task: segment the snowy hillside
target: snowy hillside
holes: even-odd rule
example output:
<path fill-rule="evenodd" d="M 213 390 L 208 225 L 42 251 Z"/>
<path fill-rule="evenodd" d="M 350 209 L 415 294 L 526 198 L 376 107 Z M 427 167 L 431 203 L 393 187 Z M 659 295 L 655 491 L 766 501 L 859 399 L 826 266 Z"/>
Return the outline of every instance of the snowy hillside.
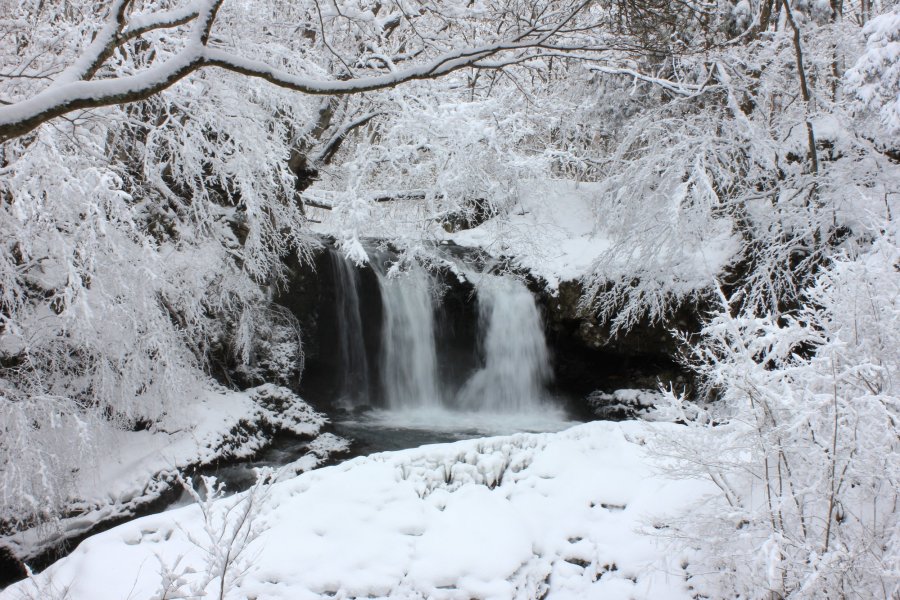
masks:
<path fill-rule="evenodd" d="M 271 441 L 265 430 L 283 431 L 311 438 L 310 451 L 300 464 L 290 466 L 297 472 L 313 468 L 331 454 L 346 449 L 346 441 L 321 431 L 327 419 L 289 391 L 273 385 L 265 385 L 242 392 L 209 389 L 187 397 L 152 428 L 140 431 L 121 431 L 111 427 L 93 432 L 94 455 L 76 474 L 73 481 L 66 487 L 68 515 L 57 524 L 26 528 L 11 535 L 0 536 L 0 543 L 9 547 L 19 558 L 27 561 L 57 544 L 86 532 L 104 521 L 130 516 L 178 485 L 175 481 L 180 471 L 226 459 L 244 458 L 254 454 Z"/>

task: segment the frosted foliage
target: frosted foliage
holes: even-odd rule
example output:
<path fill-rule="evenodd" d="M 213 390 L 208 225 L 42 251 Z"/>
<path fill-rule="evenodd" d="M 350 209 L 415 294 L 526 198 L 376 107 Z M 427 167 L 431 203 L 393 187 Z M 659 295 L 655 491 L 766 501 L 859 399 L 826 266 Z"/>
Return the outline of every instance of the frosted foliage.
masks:
<path fill-rule="evenodd" d="M 484 275 L 477 281 L 477 297 L 479 312 L 479 323 L 485 360 L 484 366 L 471 376 L 459 393 L 460 405 L 471 410 L 512 414 L 541 410 L 545 386 L 551 377 L 551 364 L 540 316 L 533 297 L 525 285 L 513 278 Z"/>
<path fill-rule="evenodd" d="M 810 105 L 795 100 L 801 90 L 791 27 L 768 32 L 765 38 L 725 50 L 695 48 L 676 62 L 665 80 L 634 72 L 619 77 L 632 84 L 632 93 L 618 113 L 625 123 L 608 151 L 587 149 L 580 160 L 581 172 L 600 183 L 596 208 L 597 230 L 610 235 L 610 248 L 598 261 L 587 279 L 587 306 L 609 318 L 615 333 L 646 319 L 660 321 L 681 305 L 709 292 L 714 279 L 727 280 L 734 303 L 776 313 L 797 302 L 812 273 L 835 244 L 854 245 L 868 228 L 890 214 L 899 180 L 897 165 L 876 148 L 892 144 L 888 119 L 859 111 L 861 98 L 874 101 L 873 109 L 889 111 L 896 94 L 895 10 L 866 25 L 867 51 L 846 77 L 834 60 L 834 46 L 852 65 L 863 33 L 852 19 L 833 21 L 805 13 L 817 8 L 801 4 L 795 10 L 800 27 L 805 74 L 810 84 Z M 720 273 L 703 268 L 711 254 L 725 247 L 733 256 L 730 272 Z M 815 163 L 810 159 L 808 129 L 812 131 L 817 149 Z M 881 142 L 875 145 L 862 132 L 876 132 Z M 656 94 L 667 98 L 665 102 L 650 102 Z"/>
<path fill-rule="evenodd" d="M 878 16 L 865 25 L 863 33 L 866 37 L 865 50 L 856 63 L 847 73 L 846 84 L 848 92 L 855 95 L 862 109 L 869 109 L 877 115 L 879 127 L 875 131 L 881 140 L 890 144 L 900 133 L 900 71 L 900 7 L 894 7 L 891 11 Z"/>
<path fill-rule="evenodd" d="M 491 212 L 503 212 L 516 199 L 519 181 L 536 176 L 547 169 L 546 157 L 524 151 L 523 146 L 535 129 L 522 112 L 507 110 L 514 101 L 509 91 L 500 91 L 495 98 L 464 98 L 462 94 L 444 89 L 443 82 L 435 82 L 419 89 L 415 98 L 396 90 L 383 93 L 384 115 L 372 122 L 370 135 L 358 141 L 347 154 L 348 174 L 342 178 L 326 179 L 322 183 L 349 197 L 345 204 L 374 190 L 389 190 L 401 181 L 404 188 L 426 191 L 417 226 L 421 232 L 428 225 L 458 211 L 472 213 L 474 201 L 486 202 Z M 349 225 L 369 235 L 380 223 L 371 223 L 371 214 L 356 220 L 348 220 Z M 348 205 L 348 216 L 354 215 L 353 209 Z"/>
<path fill-rule="evenodd" d="M 149 252 L 139 231 L 141 214 L 134 209 L 135 200 L 121 189 L 122 180 L 112 169 L 99 167 L 53 146 L 53 139 L 43 139 L 29 152 L 29 161 L 7 169 L 8 177 L 0 184 L 13 201 L 0 209 L 3 245 L 13 251 L 1 255 L 0 282 L 3 291 L 0 342 L 0 350 L 14 365 L 2 374 L 26 393 L 46 393 L 70 397 L 84 405 L 99 404 L 129 419 L 147 417 L 160 408 L 149 403 L 159 402 L 184 383 L 182 375 L 197 362 L 182 340 L 184 333 L 171 321 L 161 300 L 185 307 L 189 323 L 202 327 L 195 313 L 202 307 L 191 307 L 184 295 L 196 281 L 179 255 L 165 263 L 145 264 Z M 215 260 L 215 248 L 198 244 L 188 261 L 200 263 Z"/>
<path fill-rule="evenodd" d="M 289 386 L 296 385 L 300 380 L 304 367 L 303 335 L 297 318 L 288 310 L 276 304 L 249 304 L 242 309 L 235 331 L 232 335 L 235 357 L 238 364 L 235 371 L 244 377 L 246 384 L 254 385 L 269 382 Z"/>
<path fill-rule="evenodd" d="M 272 320 L 261 306 L 267 300 L 259 284 L 278 280 L 282 269 L 280 257 L 292 251 L 305 256 L 311 242 L 301 230 L 303 218 L 299 205 L 285 201 L 294 184 L 286 163 L 290 135 L 286 123 L 307 117 L 306 105 L 288 92 L 259 93 L 259 88 L 238 77 L 202 75 L 143 104 L 104 109 L 72 125 L 39 129 L 30 139 L 7 142 L 0 149 L 0 325 L 0 395 L 12 422 L 90 423 L 100 417 L 129 426 L 136 422 L 152 425 L 174 401 L 187 397 L 207 378 L 202 371 L 214 346 L 234 346 L 238 359 L 255 357 L 251 339 Z M 90 438 L 91 427 L 76 427 L 65 437 L 44 426 L 22 427 L 0 439 L 0 464 L 12 464 L 14 457 L 30 456 L 31 467 L 0 469 L 5 494 L 0 519 L 27 518 L 33 508 L 46 518 L 65 500 L 66 473 L 81 468 L 86 446 L 102 452 L 106 440 Z M 7 12 L 2 27 L 28 38 L 31 49 L 0 43 L 5 65 L 25 61 L 24 73 L 55 76 L 101 19 L 96 3 L 73 3 L 54 15 L 60 3 L 22 3 Z M 266 359 L 279 369 L 288 354 L 296 367 L 299 347 L 295 339 L 275 340 Z M 6 99 L 28 93 L 43 80 L 25 77 L 2 81 Z M 114 59 L 108 68 L 128 72 L 150 59 L 133 48 Z M 150 33 L 158 58 L 171 51 L 166 38 Z M 135 4 L 136 12 L 167 7 Z M 35 477 L 31 474 L 52 471 L 59 477 Z M 27 511 L 16 498 L 33 503 Z M 26 497 L 14 491 L 33 488 Z"/>
<path fill-rule="evenodd" d="M 56 508 L 64 504 L 72 490 L 73 478 L 72 463 L 90 465 L 97 457 L 97 452 L 108 440 L 101 437 L 99 429 L 91 425 L 92 415 L 81 412 L 65 398 L 34 395 L 24 397 L 0 382 L 0 420 L 3 424 L 3 441 L 0 447 L 0 463 L 3 467 L 0 477 L 0 521 L 3 525 L 0 532 L 4 534 L 15 528 L 34 525 L 53 519 Z M 11 454 L 10 449 L 29 449 L 18 454 Z"/>
<path fill-rule="evenodd" d="M 878 236 L 870 252 L 838 259 L 805 291 L 806 307 L 797 317 L 780 322 L 770 317 L 716 315 L 703 331 L 703 340 L 694 353 L 696 367 L 721 400 L 707 406 L 692 405 L 672 396 L 674 415 L 689 422 L 690 430 L 660 446 L 662 451 L 682 458 L 682 474 L 709 478 L 722 492 L 685 519 L 678 533 L 703 549 L 708 568 L 722 574 L 716 584 L 724 595 L 738 594 L 743 597 L 826 598 L 890 598 L 900 591 L 896 575 L 900 553 L 897 505 L 900 486 L 900 465 L 897 432 L 899 400 L 896 376 L 900 369 L 900 332 L 895 325 L 900 316 L 897 231 L 895 226 L 888 234 Z"/>
<path fill-rule="evenodd" d="M 233 234 L 221 221 L 211 220 L 201 233 L 186 215 L 179 236 L 153 235 L 154 205 L 127 192 L 126 180 L 113 168 L 58 140 L 47 130 L 30 147 L 26 158 L 5 167 L 0 192 L 11 199 L 0 207 L 0 238 L 6 251 L 0 257 L 0 354 L 3 358 L 1 393 L 11 410 L 58 414 L 58 418 L 89 422 L 101 414 L 126 424 L 157 419 L 173 399 L 189 394 L 203 377 L 200 372 L 207 347 L 224 335 L 223 324 L 214 318 L 263 300 L 260 290 L 234 260 Z M 102 450 L 103 440 L 86 440 L 87 429 L 78 429 L 53 445 L 60 471 L 77 468 L 81 444 L 89 443 Z M 4 436 L 0 448 L 5 463 L 15 456 L 46 457 L 43 434 L 35 430 L 33 436 Z M 17 489 L 27 471 L 3 469 L 4 489 Z M 40 480 L 50 486 L 50 477 Z"/>

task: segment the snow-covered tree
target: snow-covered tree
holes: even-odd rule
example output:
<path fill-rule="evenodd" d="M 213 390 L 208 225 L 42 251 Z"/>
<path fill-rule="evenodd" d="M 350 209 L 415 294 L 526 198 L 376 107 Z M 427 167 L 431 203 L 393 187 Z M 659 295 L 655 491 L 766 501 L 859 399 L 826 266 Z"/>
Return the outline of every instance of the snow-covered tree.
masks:
<path fill-rule="evenodd" d="M 872 82 L 859 93 L 868 98 L 880 84 L 890 89 L 891 69 L 883 65 L 883 84 L 869 66 L 889 53 L 887 17 L 873 20 L 868 29 L 871 49 L 845 80 L 842 65 L 853 64 L 864 32 L 847 7 L 843 19 L 832 18 L 832 9 L 824 4 L 777 5 L 772 13 L 772 3 L 722 3 L 699 24 L 703 34 L 684 38 L 666 60 L 654 66 L 646 57 L 630 71 L 593 67 L 596 74 L 631 82 L 632 92 L 620 111 L 618 135 L 598 153 L 589 146 L 571 154 L 590 167 L 589 176 L 602 184 L 598 211 L 613 239 L 613 249 L 600 259 L 590 280 L 588 303 L 611 318 L 615 329 L 628 328 L 644 318 L 661 319 L 705 287 L 708 294 L 714 276 L 720 276 L 736 304 L 779 313 L 799 305 L 802 289 L 835 248 L 867 237 L 868 226 L 884 218 L 899 175 L 895 157 L 883 141 L 874 140 L 851 114 L 863 116 L 853 88 L 861 76 Z M 722 275 L 703 269 L 704 264 L 718 264 L 710 256 L 723 251 L 733 256 L 731 272 Z"/>
<path fill-rule="evenodd" d="M 897 566 L 900 561 L 898 499 L 900 471 L 897 434 L 900 403 L 895 380 L 900 364 L 897 322 L 900 296 L 896 228 L 876 234 L 873 246 L 860 254 L 837 257 L 804 292 L 807 308 L 787 320 L 747 313 L 733 317 L 723 296 L 721 311 L 705 326 L 699 345 L 693 350 L 693 363 L 716 400 L 700 406 L 672 396 L 674 416 L 688 424 L 685 430 L 658 445 L 662 452 L 675 456 L 682 475 L 711 479 L 722 492 L 685 518 L 673 534 L 695 549 L 700 563 L 696 572 L 719 573 L 711 585 L 717 596 L 756 598 L 892 598 L 898 593 Z"/>

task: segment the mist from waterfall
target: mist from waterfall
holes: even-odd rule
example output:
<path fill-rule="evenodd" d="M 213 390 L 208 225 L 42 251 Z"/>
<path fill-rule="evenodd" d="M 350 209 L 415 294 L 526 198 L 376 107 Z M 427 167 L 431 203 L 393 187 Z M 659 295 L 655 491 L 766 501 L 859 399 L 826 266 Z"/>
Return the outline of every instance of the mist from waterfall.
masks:
<path fill-rule="evenodd" d="M 457 402 L 461 408 L 472 411 L 502 414 L 535 413 L 546 408 L 546 387 L 551 379 L 550 357 L 545 340 L 540 314 L 531 293 L 522 282 L 510 276 L 479 274 L 476 279 L 477 299 L 479 310 L 479 328 L 484 365 L 470 377 L 458 394 Z"/>

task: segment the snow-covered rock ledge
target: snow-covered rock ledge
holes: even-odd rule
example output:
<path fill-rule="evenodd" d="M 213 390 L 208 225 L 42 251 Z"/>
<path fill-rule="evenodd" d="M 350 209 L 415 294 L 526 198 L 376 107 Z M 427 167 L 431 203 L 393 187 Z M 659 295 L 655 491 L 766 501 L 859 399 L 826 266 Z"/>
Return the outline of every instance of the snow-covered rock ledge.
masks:
<path fill-rule="evenodd" d="M 295 600 L 318 598 L 489 599 L 519 598 L 690 599 L 697 584 L 688 573 L 689 558 L 671 550 L 657 534 L 677 514 L 695 503 L 709 489 L 696 480 L 675 480 L 659 473 L 664 460 L 649 454 L 643 441 L 674 424 L 633 422 L 593 422 L 556 434 L 523 434 L 438 445 L 359 458 L 339 465 L 315 470 L 259 490 L 204 505 L 198 504 L 136 520 L 85 540 L 74 552 L 42 573 L 0 592 L 0 600 L 36 597 L 101 600 L 189 597 L 207 591 L 217 598 L 224 581 L 225 598 L 281 598 Z M 239 523 L 250 521 L 249 535 L 233 535 Z M 239 540 L 231 546 L 231 562 L 221 560 L 234 536 Z"/>
<path fill-rule="evenodd" d="M 130 432 L 109 427 L 109 431 L 94 433 L 103 445 L 96 458 L 96 463 L 80 469 L 71 485 L 69 508 L 65 517 L 58 522 L 28 529 L 0 537 L 0 548 L 5 547 L 16 559 L 27 562 L 71 539 L 76 538 L 107 522 L 129 517 L 158 500 L 176 485 L 178 473 L 212 464 L 217 461 L 249 458 L 267 446 L 275 433 L 288 432 L 311 439 L 310 452 L 291 466 L 295 473 L 317 467 L 332 453 L 346 450 L 347 442 L 321 430 L 329 420 L 287 389 L 268 384 L 241 392 L 230 391 L 223 388 L 207 389 L 193 397 L 186 398 L 150 429 Z"/>

